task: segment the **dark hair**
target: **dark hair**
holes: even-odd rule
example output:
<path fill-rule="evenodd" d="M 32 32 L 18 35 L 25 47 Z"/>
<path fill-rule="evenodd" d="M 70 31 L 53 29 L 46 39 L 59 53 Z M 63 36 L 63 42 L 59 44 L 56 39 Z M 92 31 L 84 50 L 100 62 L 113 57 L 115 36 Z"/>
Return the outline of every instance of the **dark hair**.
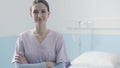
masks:
<path fill-rule="evenodd" d="M 47 1 L 45 0 L 34 0 L 33 3 L 33 4 L 42 3 L 47 7 L 48 13 L 50 10 L 49 9 L 49 5 Z"/>

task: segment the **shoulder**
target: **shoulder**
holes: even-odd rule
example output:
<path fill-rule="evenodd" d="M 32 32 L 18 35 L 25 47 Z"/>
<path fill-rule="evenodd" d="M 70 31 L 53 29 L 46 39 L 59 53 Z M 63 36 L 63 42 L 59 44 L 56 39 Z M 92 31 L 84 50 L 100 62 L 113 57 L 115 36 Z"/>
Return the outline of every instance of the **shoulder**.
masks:
<path fill-rule="evenodd" d="M 32 30 L 27 30 L 23 32 L 22 32 L 17 36 L 21 37 L 26 37 L 32 34 Z"/>
<path fill-rule="evenodd" d="M 50 30 L 51 35 L 55 37 L 59 37 L 59 38 L 64 36 L 59 32 L 52 30 Z"/>

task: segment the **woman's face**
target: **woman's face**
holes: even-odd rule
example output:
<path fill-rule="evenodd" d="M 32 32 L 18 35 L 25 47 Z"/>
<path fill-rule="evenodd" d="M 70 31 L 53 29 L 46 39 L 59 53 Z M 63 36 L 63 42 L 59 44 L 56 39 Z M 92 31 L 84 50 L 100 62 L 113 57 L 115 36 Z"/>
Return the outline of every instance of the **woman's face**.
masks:
<path fill-rule="evenodd" d="M 34 4 L 31 8 L 30 14 L 34 20 L 36 24 L 37 23 L 39 24 L 46 23 L 47 20 L 49 16 L 50 12 L 48 12 L 47 7 L 42 3 L 37 3 L 39 4 Z"/>

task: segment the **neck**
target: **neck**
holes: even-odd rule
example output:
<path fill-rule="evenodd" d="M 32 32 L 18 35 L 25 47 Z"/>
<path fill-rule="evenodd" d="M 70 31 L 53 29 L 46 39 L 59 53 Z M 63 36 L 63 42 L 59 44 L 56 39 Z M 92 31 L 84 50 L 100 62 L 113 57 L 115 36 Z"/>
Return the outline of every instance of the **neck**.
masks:
<path fill-rule="evenodd" d="M 35 25 L 37 26 L 34 28 L 34 33 L 37 35 L 44 35 L 48 32 L 48 28 L 47 30 L 46 26 Z"/>

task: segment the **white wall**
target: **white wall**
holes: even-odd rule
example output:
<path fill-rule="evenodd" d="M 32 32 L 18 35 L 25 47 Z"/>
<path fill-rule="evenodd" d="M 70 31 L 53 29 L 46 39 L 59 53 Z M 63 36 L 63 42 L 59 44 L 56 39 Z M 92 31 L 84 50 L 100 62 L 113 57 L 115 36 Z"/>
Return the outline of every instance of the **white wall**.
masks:
<path fill-rule="evenodd" d="M 72 27 L 73 23 L 80 21 L 87 21 L 94 22 L 94 27 L 100 27 L 104 26 L 105 27 L 109 26 L 112 27 L 119 27 L 120 25 L 120 0 L 46 0 L 49 2 L 51 10 L 51 15 L 48 21 L 48 26 L 53 29 L 63 33 L 67 33 L 70 32 L 69 27 Z M 27 30 L 33 27 L 32 20 L 29 15 L 29 7 L 32 0 L 13 0 L 9 1 L 3 0 L 1 1 L 0 2 L 0 6 L 1 10 L 0 17 L 0 36 L 13 35 L 15 35 L 25 30 Z M 106 25 L 103 24 L 106 23 Z M 113 24 L 108 24 L 111 23 Z M 107 20 L 107 24 L 106 22 Z"/>
<path fill-rule="evenodd" d="M 120 34 L 120 12 L 119 14 L 120 9 L 119 4 L 120 6 L 120 0 L 76 0 L 69 2 L 70 6 L 71 9 L 68 10 L 72 10 L 68 12 L 67 15 L 71 15 L 67 18 L 69 19 L 68 27 L 72 27 L 74 22 L 74 24 L 80 21 L 83 23 L 90 23 L 92 24 L 88 27 L 96 28 L 98 28 L 94 30 L 95 35 L 96 33 L 99 34 Z M 81 31 L 83 32 L 84 31 L 85 33 L 85 30 Z M 68 32 L 70 31 L 65 31 Z M 81 32 L 80 30 L 79 32 Z M 86 32 L 88 32 L 87 30 Z"/>
<path fill-rule="evenodd" d="M 31 21 L 33 20 L 30 19 L 29 12 L 29 5 L 28 7 L 29 1 L 27 0 L 11 0 L 5 1 L 7 0 L 1 0 L 0 3 L 0 9 L 1 7 L 0 11 L 1 9 L 0 15 L 0 19 L 1 17 L 0 22 L 0 36 L 2 36 L 15 35 L 23 31 L 32 27 L 32 22 Z"/>

